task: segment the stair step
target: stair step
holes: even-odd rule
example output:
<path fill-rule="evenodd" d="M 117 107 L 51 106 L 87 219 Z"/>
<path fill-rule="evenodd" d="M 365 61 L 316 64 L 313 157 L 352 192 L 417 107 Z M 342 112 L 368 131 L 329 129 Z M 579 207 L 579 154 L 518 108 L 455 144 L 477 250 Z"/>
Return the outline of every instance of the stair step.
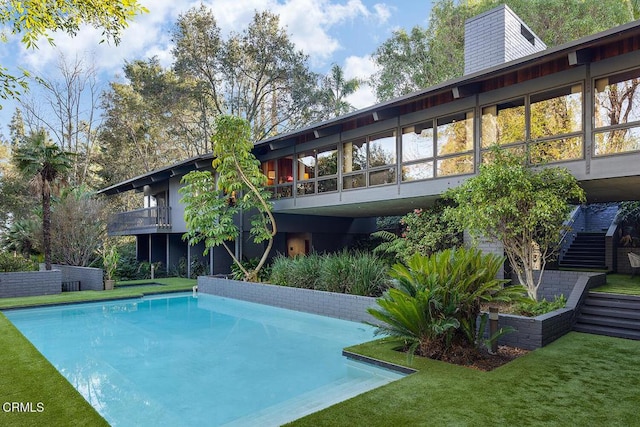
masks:
<path fill-rule="evenodd" d="M 606 317 L 612 317 L 624 319 L 634 319 L 640 322 L 640 310 L 632 309 L 625 309 L 610 307 L 605 307 L 597 305 L 583 305 L 580 311 L 580 316 L 585 315 L 592 315 Z"/>
<path fill-rule="evenodd" d="M 581 269 L 602 270 L 607 270 L 607 266 L 605 264 L 591 263 L 567 263 L 561 262 L 558 264 L 560 268 L 572 268 Z"/>
<path fill-rule="evenodd" d="M 617 328 L 613 328 L 604 326 L 596 325 L 587 325 L 578 323 L 574 326 L 573 330 L 580 332 L 609 336 L 614 337 L 624 338 L 636 340 L 640 340 L 640 331 L 629 330 Z"/>
<path fill-rule="evenodd" d="M 640 322 L 633 320 L 624 319 L 612 317 L 606 317 L 594 315 L 583 315 L 581 314 L 578 319 L 577 323 L 582 325 L 586 324 L 604 326 L 614 328 L 626 329 L 638 331 L 640 334 Z"/>

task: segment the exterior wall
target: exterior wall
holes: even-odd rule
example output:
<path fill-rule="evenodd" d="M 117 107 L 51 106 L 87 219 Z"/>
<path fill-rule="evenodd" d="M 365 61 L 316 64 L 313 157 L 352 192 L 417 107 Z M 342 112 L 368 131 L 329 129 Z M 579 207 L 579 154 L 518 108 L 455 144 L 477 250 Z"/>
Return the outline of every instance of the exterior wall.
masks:
<path fill-rule="evenodd" d="M 97 291 L 104 290 L 104 284 L 103 280 L 104 274 L 103 269 L 87 267 L 82 267 L 56 264 L 52 266 L 52 268 L 61 272 L 61 282 L 80 282 L 80 290 L 95 290 Z"/>
<path fill-rule="evenodd" d="M 375 322 L 375 318 L 367 313 L 367 308 L 376 306 L 376 299 L 371 297 L 351 295 L 273 285 L 238 281 L 205 276 L 199 276 L 198 281 L 198 292 L 248 301 L 268 305 L 348 320 L 362 322 Z"/>
<path fill-rule="evenodd" d="M 187 232 L 184 216 L 184 205 L 180 202 L 181 196 L 177 191 L 183 186 L 180 183 L 182 176 L 177 177 L 173 177 L 169 179 L 169 205 L 171 208 L 171 232 L 181 234 Z"/>
<path fill-rule="evenodd" d="M 17 272 L 5 273 L 0 273 L 0 298 L 5 298 L 44 295 L 52 295 L 61 293 L 62 274 L 60 270 L 51 270 L 49 271 Z"/>
<path fill-rule="evenodd" d="M 617 259 L 617 273 L 624 274 L 632 274 L 632 270 L 630 264 L 629 259 L 627 254 L 630 252 L 633 252 L 640 255 L 640 248 L 619 247 L 616 251 Z"/>
<path fill-rule="evenodd" d="M 546 45 L 533 32 L 507 5 L 501 5 L 478 16 L 468 19 L 465 23 L 465 66 L 464 75 L 469 74 L 511 61 L 546 49 Z M 532 36 L 533 43 L 522 34 L 522 27 Z"/>
<path fill-rule="evenodd" d="M 484 253 L 491 253 L 500 257 L 504 257 L 504 247 L 502 242 L 496 240 L 482 239 L 474 239 L 466 229 L 463 233 L 463 239 L 466 246 L 474 245 Z M 500 279 L 505 277 L 504 265 L 497 274 Z"/>

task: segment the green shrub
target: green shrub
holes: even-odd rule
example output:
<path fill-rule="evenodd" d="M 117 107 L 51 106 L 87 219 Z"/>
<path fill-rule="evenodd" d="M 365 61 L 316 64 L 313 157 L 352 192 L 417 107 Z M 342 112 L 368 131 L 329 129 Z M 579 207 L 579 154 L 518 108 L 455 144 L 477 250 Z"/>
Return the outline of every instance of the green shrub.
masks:
<path fill-rule="evenodd" d="M 565 307 L 567 301 L 565 295 L 555 296 L 554 301 L 548 301 L 544 298 L 540 301 L 534 301 L 530 299 L 522 301 L 515 305 L 514 312 L 524 316 L 533 317 L 551 312 L 552 311 Z"/>
<path fill-rule="evenodd" d="M 2 252 L 0 255 L 0 272 L 11 272 L 34 271 L 38 271 L 38 263 L 34 260 L 25 258 L 22 256 L 16 256 L 13 254 L 6 252 Z"/>
<path fill-rule="evenodd" d="M 353 257 L 346 250 L 342 252 L 330 255 L 322 255 L 320 271 L 319 290 L 341 293 L 346 293 L 353 278 Z"/>
<path fill-rule="evenodd" d="M 241 263 L 245 270 L 250 271 L 254 271 L 260 262 L 260 258 L 252 258 L 248 260 L 243 260 Z M 245 280 L 245 274 L 235 262 L 231 266 L 231 275 L 234 280 Z M 270 267 L 265 264 L 258 273 L 258 282 L 265 282 L 269 280 L 270 274 Z"/>
<path fill-rule="evenodd" d="M 454 345 L 474 349 L 479 343 L 476 324 L 480 309 L 481 302 L 498 301 L 510 301 L 523 296 L 524 290 L 521 286 L 504 287 L 505 280 L 495 279 L 504 259 L 491 254 L 484 254 L 477 249 L 449 249 L 427 256 L 416 254 L 409 259 L 406 265 L 397 264 L 392 267 L 389 274 L 394 280 L 394 287 L 386 292 L 378 301 L 379 308 L 370 308 L 369 313 L 382 322 L 376 333 L 389 335 L 399 339 L 412 351 L 420 348 L 420 354 L 430 357 L 444 358 Z"/>
<path fill-rule="evenodd" d="M 353 263 L 351 271 L 351 278 L 349 287 L 347 289 L 347 293 L 365 296 L 380 296 L 390 286 L 390 279 L 388 275 L 388 269 L 385 263 L 383 263 L 379 257 L 369 253 L 361 252 L 356 254 L 352 257 Z"/>

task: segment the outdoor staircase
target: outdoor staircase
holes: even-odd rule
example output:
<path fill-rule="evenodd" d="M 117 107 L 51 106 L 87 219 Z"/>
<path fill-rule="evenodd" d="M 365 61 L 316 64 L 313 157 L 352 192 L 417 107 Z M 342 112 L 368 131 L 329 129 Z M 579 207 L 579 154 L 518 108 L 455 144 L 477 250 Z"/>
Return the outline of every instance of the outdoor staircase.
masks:
<path fill-rule="evenodd" d="M 603 293 L 597 292 L 590 292 L 580 309 L 574 329 L 576 331 L 608 336 L 640 340 L 640 296 L 634 296 Z"/>
<path fill-rule="evenodd" d="M 605 258 L 605 233 L 601 232 L 578 232 L 577 235 L 567 251 L 561 259 L 558 264 L 560 268 L 575 269 L 602 270 L 607 270 Z"/>

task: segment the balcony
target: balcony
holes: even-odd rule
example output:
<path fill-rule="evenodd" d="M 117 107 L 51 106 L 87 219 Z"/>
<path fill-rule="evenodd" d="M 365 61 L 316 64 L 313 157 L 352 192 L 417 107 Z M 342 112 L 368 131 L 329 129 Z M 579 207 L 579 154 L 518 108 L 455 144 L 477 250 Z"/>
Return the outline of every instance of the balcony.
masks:
<path fill-rule="evenodd" d="M 164 232 L 171 230 L 170 217 L 170 207 L 162 206 L 145 208 L 117 214 L 110 219 L 107 229 L 109 235 L 125 235 Z"/>

